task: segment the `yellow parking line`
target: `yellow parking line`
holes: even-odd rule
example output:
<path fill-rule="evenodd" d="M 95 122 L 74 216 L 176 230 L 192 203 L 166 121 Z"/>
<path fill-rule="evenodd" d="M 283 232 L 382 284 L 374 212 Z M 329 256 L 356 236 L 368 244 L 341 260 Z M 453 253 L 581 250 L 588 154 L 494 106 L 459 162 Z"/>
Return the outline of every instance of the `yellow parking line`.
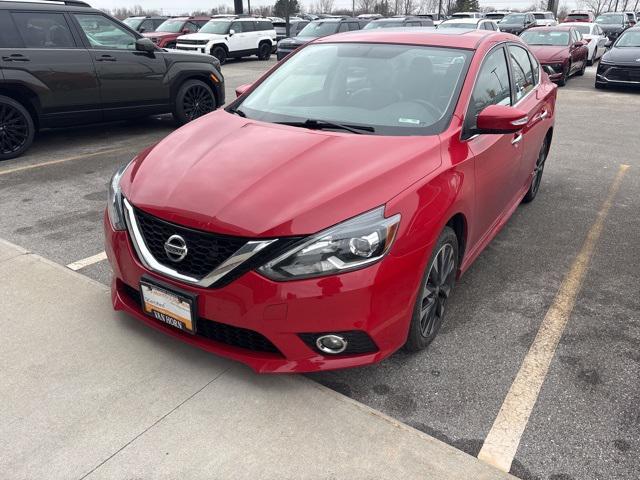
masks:
<path fill-rule="evenodd" d="M 559 289 L 553 302 L 547 313 L 493 424 L 478 455 L 479 459 L 506 472 L 510 470 L 512 462 L 545 378 L 559 341 L 569 319 L 590 263 L 594 250 L 603 230 L 605 220 L 629 165 L 620 165 L 618 172 L 609 189 L 608 194 L 579 252 Z"/>
<path fill-rule="evenodd" d="M 107 154 L 125 150 L 128 147 L 119 147 L 117 148 L 109 149 L 73 156 L 41 163 L 0 170 L 0 176 L 41 167 L 53 165 L 86 158 L 104 154 Z"/>

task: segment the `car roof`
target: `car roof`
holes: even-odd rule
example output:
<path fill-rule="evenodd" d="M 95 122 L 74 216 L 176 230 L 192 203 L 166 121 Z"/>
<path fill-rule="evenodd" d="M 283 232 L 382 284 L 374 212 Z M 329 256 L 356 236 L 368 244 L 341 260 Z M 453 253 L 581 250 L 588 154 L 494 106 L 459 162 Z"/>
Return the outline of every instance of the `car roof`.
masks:
<path fill-rule="evenodd" d="M 22 10 L 20 9 L 29 10 L 42 10 L 65 11 L 94 11 L 92 12 L 100 11 L 87 4 L 82 5 L 83 1 L 76 4 L 64 4 L 63 2 L 49 1 L 0 1 L 0 9 Z"/>
<path fill-rule="evenodd" d="M 474 25 L 479 23 L 482 21 L 492 21 L 492 19 L 482 18 L 452 18 L 452 19 L 444 21 L 441 25 L 443 25 L 449 23 L 454 23 L 458 24 L 463 23 L 474 24 Z"/>
<path fill-rule="evenodd" d="M 569 23 L 556 25 L 557 26 L 540 26 L 532 27 L 531 30 L 540 31 L 567 31 L 573 28 L 574 29 L 577 27 L 569 22 Z M 581 25 L 587 25 L 586 21 L 585 23 L 581 23 Z"/>
<path fill-rule="evenodd" d="M 590 26 L 598 25 L 597 23 L 593 22 L 565 22 L 558 24 L 557 27 L 571 27 L 576 28 L 580 26 Z"/>
<path fill-rule="evenodd" d="M 458 48 L 476 50 L 483 41 L 492 41 L 513 40 L 513 35 L 495 31 L 468 29 L 452 29 L 436 30 L 432 27 L 416 28 L 402 29 L 385 29 L 384 33 L 376 29 L 366 29 L 338 34 L 320 38 L 313 42 L 318 43 L 351 42 L 373 43 L 406 44 Z"/>

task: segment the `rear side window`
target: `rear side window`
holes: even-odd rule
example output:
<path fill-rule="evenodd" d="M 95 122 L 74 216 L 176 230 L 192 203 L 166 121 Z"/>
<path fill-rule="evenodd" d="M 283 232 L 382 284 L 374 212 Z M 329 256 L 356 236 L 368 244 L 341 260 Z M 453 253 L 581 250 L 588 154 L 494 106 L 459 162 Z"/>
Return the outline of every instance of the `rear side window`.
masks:
<path fill-rule="evenodd" d="M 354 31 L 359 30 L 360 28 L 359 24 L 357 23 L 349 23 L 349 30 Z"/>
<path fill-rule="evenodd" d="M 35 12 L 13 12 L 12 16 L 15 22 L 17 28 L 27 48 L 75 48 L 75 43 L 63 13 Z"/>
<path fill-rule="evenodd" d="M 515 101 L 518 101 L 531 91 L 534 87 L 534 76 L 528 52 L 520 46 L 510 45 L 509 47 L 515 90 Z"/>
<path fill-rule="evenodd" d="M 0 48 L 15 48 L 24 47 L 22 40 L 8 11 L 0 11 Z"/>
<path fill-rule="evenodd" d="M 344 32 L 348 31 L 348 25 L 346 23 L 342 23 L 339 25 L 338 32 Z"/>
<path fill-rule="evenodd" d="M 250 21 L 246 21 L 244 22 L 240 22 L 243 28 L 243 32 L 252 32 L 256 30 L 255 26 L 255 22 Z"/>
<path fill-rule="evenodd" d="M 143 31 L 147 31 L 147 32 L 155 30 L 154 29 L 154 25 L 152 20 L 150 19 L 146 19 L 148 20 L 144 20 L 138 28 L 137 30 L 142 32 Z"/>
<path fill-rule="evenodd" d="M 468 133 L 477 127 L 477 116 L 482 110 L 491 105 L 511 105 L 511 91 L 508 66 L 503 47 L 499 47 L 489 54 L 486 58 L 477 77 L 465 121 L 465 129 Z"/>

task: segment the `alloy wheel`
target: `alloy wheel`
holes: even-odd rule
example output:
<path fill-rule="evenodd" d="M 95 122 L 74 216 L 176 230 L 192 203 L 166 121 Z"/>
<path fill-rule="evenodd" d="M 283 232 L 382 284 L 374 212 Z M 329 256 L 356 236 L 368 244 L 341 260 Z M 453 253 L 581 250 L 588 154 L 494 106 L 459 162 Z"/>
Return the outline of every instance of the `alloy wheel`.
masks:
<path fill-rule="evenodd" d="M 421 332 L 424 337 L 428 337 L 438 330 L 444 318 L 446 302 L 452 290 L 454 281 L 456 260 L 455 261 L 453 247 L 449 244 L 445 244 L 440 249 L 435 256 L 432 262 L 422 295 L 420 317 L 420 326 Z"/>
<path fill-rule="evenodd" d="M 193 120 L 214 110 L 215 108 L 215 101 L 210 92 L 203 85 L 194 85 L 185 92 L 183 99 L 183 106 L 185 115 L 188 121 Z"/>
<path fill-rule="evenodd" d="M 545 140 L 539 153 L 533 173 L 532 186 L 532 193 L 535 195 L 537 192 L 541 182 L 542 176 L 547 155 L 547 140 Z"/>
<path fill-rule="evenodd" d="M 5 104 L 0 104 L 0 152 L 4 155 L 11 154 L 21 149 L 25 144 L 29 137 L 29 125 L 23 113 L 11 105 Z"/>

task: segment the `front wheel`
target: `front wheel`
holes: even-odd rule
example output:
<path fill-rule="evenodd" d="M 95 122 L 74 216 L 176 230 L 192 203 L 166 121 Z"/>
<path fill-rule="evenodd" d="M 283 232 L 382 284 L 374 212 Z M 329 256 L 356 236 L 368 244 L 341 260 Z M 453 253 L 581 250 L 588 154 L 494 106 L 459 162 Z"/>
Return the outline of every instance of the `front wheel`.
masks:
<path fill-rule="evenodd" d="M 6 160 L 20 156 L 30 147 L 33 141 L 35 133 L 35 128 L 33 120 L 30 114 L 23 105 L 9 97 L 0 95 L 0 160 Z"/>
<path fill-rule="evenodd" d="M 211 49 L 211 54 L 219 60 L 220 64 L 221 65 L 225 64 L 227 59 L 227 52 L 225 48 L 221 46 L 216 46 Z"/>
<path fill-rule="evenodd" d="M 534 170 L 532 174 L 532 178 L 530 186 L 522 201 L 524 203 L 528 203 L 534 200 L 538 192 L 541 181 L 544 168 L 549 149 L 549 139 L 546 137 L 539 153 Z"/>
<path fill-rule="evenodd" d="M 439 237 L 420 285 L 409 329 L 407 340 L 403 348 L 408 351 L 418 351 L 427 347 L 435 338 L 443 323 L 446 311 L 446 304 L 454 286 L 458 263 L 458 242 L 455 232 L 449 227 L 445 227 Z"/>
<path fill-rule="evenodd" d="M 569 72 L 570 72 L 572 67 L 571 64 L 570 64 L 567 69 L 563 71 L 563 75 L 559 81 L 558 79 L 558 86 L 562 87 L 565 86 L 568 80 L 569 76 Z"/>
<path fill-rule="evenodd" d="M 183 125 L 199 117 L 215 110 L 217 105 L 214 93 L 208 85 L 201 81 L 193 79 L 183 83 L 176 94 L 173 115 L 178 124 Z"/>
<path fill-rule="evenodd" d="M 264 42 L 259 45 L 258 52 L 258 59 L 265 61 L 270 59 L 272 47 L 268 42 Z"/>

